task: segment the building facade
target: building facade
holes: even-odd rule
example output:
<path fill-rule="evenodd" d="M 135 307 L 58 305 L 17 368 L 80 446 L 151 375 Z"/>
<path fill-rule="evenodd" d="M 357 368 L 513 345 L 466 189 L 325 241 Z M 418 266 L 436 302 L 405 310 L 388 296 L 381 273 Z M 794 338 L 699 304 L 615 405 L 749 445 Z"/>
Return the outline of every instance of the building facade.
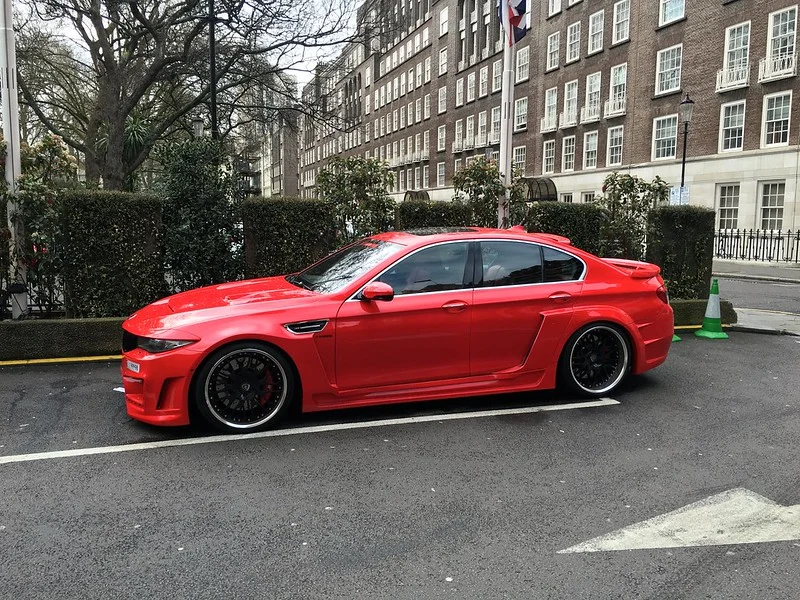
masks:
<path fill-rule="evenodd" d="M 680 121 L 679 104 L 688 94 L 695 104 L 686 139 L 685 184 L 690 203 L 716 209 L 719 228 L 797 229 L 800 224 L 797 199 L 800 170 L 800 122 L 798 118 L 797 35 L 798 5 L 788 0 L 545 0 L 533 3 L 527 36 L 517 45 L 514 68 L 513 163 L 528 176 L 552 178 L 563 201 L 581 202 L 600 194 L 604 177 L 615 170 L 651 179 L 657 175 L 676 188 L 680 186 L 685 125 Z M 503 47 L 494 0 L 397 0 L 362 6 L 363 44 L 350 45 L 335 63 L 321 67 L 303 93 L 326 109 L 318 114 L 328 119 L 302 119 L 300 146 L 300 176 L 303 195 L 313 195 L 316 174 L 332 156 L 357 154 L 384 160 L 395 173 L 395 192 L 399 200 L 406 190 L 426 189 L 434 199 L 451 199 L 453 173 L 476 155 L 498 158 Z"/>

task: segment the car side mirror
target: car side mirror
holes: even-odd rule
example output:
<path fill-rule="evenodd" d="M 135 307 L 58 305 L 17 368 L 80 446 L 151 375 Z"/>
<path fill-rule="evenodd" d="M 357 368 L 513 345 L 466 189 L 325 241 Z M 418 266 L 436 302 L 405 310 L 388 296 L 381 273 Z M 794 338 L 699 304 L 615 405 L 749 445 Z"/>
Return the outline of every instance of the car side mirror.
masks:
<path fill-rule="evenodd" d="M 368 301 L 391 301 L 394 296 L 394 291 L 391 286 L 383 282 L 377 281 L 373 281 L 366 285 L 361 294 L 360 299 Z"/>

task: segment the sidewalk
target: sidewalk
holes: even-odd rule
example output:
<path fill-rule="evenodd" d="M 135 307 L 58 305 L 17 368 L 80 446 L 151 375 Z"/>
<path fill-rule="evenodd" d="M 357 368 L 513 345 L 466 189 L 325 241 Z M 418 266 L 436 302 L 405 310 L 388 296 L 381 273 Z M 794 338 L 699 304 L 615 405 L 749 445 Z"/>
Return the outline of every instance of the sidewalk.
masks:
<path fill-rule="evenodd" d="M 739 331 L 755 333 L 762 333 L 780 335 L 791 335 L 800 336 L 800 314 L 789 313 L 765 310 L 734 307 L 738 320 L 736 324 L 729 327 L 729 331 Z"/>
<path fill-rule="evenodd" d="M 718 277 L 781 282 L 790 283 L 800 283 L 800 264 L 792 263 L 773 263 L 750 261 L 741 261 L 721 259 L 713 259 L 713 276 Z"/>

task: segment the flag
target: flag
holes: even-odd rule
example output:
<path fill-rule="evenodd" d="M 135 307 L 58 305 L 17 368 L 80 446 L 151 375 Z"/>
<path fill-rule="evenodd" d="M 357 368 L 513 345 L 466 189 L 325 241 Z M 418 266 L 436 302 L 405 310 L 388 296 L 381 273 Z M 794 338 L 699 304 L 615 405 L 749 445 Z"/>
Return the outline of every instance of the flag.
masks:
<path fill-rule="evenodd" d="M 498 0 L 497 6 L 499 19 L 502 27 L 503 21 L 501 10 L 504 8 L 508 10 L 511 32 L 506 32 L 506 37 L 510 46 L 518 42 L 527 34 L 527 28 L 525 22 L 526 6 L 527 0 Z"/>

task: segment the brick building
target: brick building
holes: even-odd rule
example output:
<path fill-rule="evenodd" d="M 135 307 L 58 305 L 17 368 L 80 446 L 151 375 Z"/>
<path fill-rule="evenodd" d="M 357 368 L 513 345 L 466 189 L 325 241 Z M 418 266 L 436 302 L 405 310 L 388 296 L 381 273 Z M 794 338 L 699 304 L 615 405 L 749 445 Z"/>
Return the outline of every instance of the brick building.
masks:
<path fill-rule="evenodd" d="M 796 33 L 798 6 L 789 0 L 545 0 L 533 3 L 528 34 L 516 48 L 513 160 L 528 176 L 552 178 L 563 201 L 580 202 L 600 192 L 604 176 L 613 171 L 629 172 L 649 179 L 658 175 L 677 188 L 680 184 L 684 128 L 678 106 L 687 93 L 695 103 L 687 140 L 686 185 L 692 203 L 717 209 L 720 228 L 796 229 L 800 224 L 797 202 L 800 159 Z M 502 43 L 494 0 L 386 0 L 362 6 L 364 43 L 348 47 L 336 62 L 321 67 L 303 94 L 322 104 L 335 119 L 321 126 L 308 118 L 301 125 L 300 171 L 303 194 L 312 195 L 315 174 L 332 155 L 360 154 L 385 160 L 395 173 L 398 199 L 408 189 L 427 189 L 432 198 L 450 199 L 453 173 L 475 155 L 499 156 Z"/>

